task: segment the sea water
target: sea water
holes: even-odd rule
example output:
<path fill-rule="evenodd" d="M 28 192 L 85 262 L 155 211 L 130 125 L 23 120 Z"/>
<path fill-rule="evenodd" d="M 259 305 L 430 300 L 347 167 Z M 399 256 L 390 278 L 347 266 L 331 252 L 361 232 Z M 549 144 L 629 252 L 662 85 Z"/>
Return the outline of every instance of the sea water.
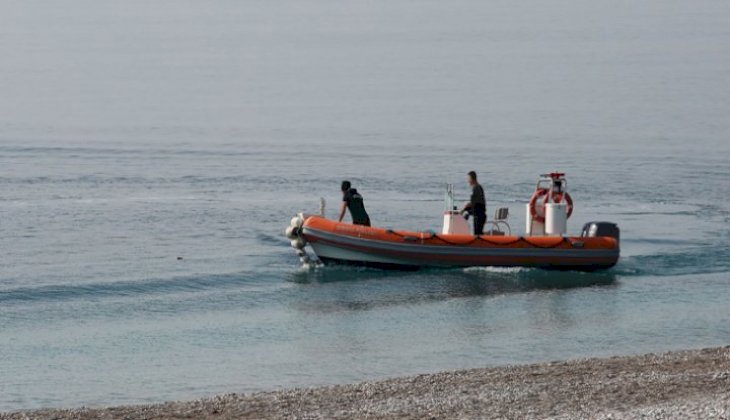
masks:
<path fill-rule="evenodd" d="M 374 379 L 445 370 L 730 344 L 730 53 L 730 3 L 718 1 L 450 1 L 299 2 L 293 1 L 73 1 L 58 3 L 7 0 L 0 7 L 0 410 L 139 403 Z M 489 215 L 498 207 L 509 207 L 512 230 L 523 232 L 525 205 L 541 172 L 564 170 L 576 207 L 568 228 L 575 234 L 587 220 L 614 221 L 622 228 L 621 260 L 614 269 L 594 274 L 523 269 L 481 268 L 396 272 L 336 267 L 302 268 L 282 231 L 298 211 L 316 212 L 324 196 L 329 217 L 336 217 L 340 204 L 339 182 L 348 178 L 361 193 L 375 226 L 416 230 L 439 229 L 446 183 L 454 183 L 460 201 L 469 197 L 464 174 L 476 169 L 487 193 Z"/>

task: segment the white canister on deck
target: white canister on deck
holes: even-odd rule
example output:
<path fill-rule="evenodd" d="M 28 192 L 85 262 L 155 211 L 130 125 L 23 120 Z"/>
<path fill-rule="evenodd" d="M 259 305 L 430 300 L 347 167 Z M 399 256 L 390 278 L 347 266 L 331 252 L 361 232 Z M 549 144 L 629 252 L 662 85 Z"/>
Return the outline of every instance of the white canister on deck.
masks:
<path fill-rule="evenodd" d="M 545 228 L 545 236 L 561 236 L 567 233 L 567 203 L 546 203 Z"/>
<path fill-rule="evenodd" d="M 536 220 L 535 221 L 531 213 L 530 203 L 526 204 L 526 221 L 525 236 L 543 236 L 545 233 L 545 224 Z"/>

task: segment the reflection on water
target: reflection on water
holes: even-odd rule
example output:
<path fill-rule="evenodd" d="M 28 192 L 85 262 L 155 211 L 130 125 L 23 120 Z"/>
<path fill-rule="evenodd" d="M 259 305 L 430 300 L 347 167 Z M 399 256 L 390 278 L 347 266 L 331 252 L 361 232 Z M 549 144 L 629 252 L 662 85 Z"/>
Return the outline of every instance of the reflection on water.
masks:
<path fill-rule="evenodd" d="M 494 296 L 543 290 L 594 287 L 609 287 L 616 284 L 616 276 L 611 271 L 594 273 L 574 272 L 561 272 L 521 268 L 496 268 L 492 267 L 459 269 L 426 269 L 414 273 L 342 266 L 320 266 L 313 269 L 303 269 L 290 273 L 288 280 L 295 283 L 315 287 L 315 289 L 303 289 L 301 294 L 308 298 L 293 304 L 302 311 L 320 312 L 369 310 L 374 308 L 394 305 L 413 304 L 459 298 Z M 324 293 L 321 289 L 329 286 L 330 293 Z"/>

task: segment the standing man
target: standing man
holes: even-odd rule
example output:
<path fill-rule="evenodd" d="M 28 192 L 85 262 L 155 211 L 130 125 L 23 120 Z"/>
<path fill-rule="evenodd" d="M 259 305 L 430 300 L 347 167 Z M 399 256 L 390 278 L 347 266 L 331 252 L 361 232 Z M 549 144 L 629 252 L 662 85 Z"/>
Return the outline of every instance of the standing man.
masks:
<path fill-rule="evenodd" d="M 471 213 L 474 217 L 473 223 L 474 235 L 483 235 L 483 228 L 487 220 L 486 211 L 486 202 L 484 190 L 477 180 L 477 175 L 475 171 L 470 171 L 468 174 L 467 180 L 472 189 L 470 200 L 465 206 L 462 211 L 462 213 Z"/>
<path fill-rule="evenodd" d="M 356 189 L 351 188 L 351 183 L 348 181 L 342 181 L 341 188 L 343 195 L 343 200 L 340 214 L 338 222 L 342 222 L 346 211 L 349 209 L 353 222 L 353 224 L 360 225 L 370 226 L 370 219 L 364 207 L 363 197 L 358 193 Z"/>

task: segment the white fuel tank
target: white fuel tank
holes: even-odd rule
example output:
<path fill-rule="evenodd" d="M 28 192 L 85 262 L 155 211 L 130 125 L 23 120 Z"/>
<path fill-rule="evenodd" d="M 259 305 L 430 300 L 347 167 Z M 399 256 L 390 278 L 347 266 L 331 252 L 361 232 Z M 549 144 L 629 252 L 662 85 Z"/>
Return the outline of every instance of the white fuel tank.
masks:
<path fill-rule="evenodd" d="M 457 211 L 446 211 L 444 214 L 442 234 L 463 234 L 467 235 L 471 234 L 470 227 L 468 221 Z"/>
<path fill-rule="evenodd" d="M 567 233 L 567 203 L 546 203 L 545 228 L 545 236 L 561 236 Z"/>

